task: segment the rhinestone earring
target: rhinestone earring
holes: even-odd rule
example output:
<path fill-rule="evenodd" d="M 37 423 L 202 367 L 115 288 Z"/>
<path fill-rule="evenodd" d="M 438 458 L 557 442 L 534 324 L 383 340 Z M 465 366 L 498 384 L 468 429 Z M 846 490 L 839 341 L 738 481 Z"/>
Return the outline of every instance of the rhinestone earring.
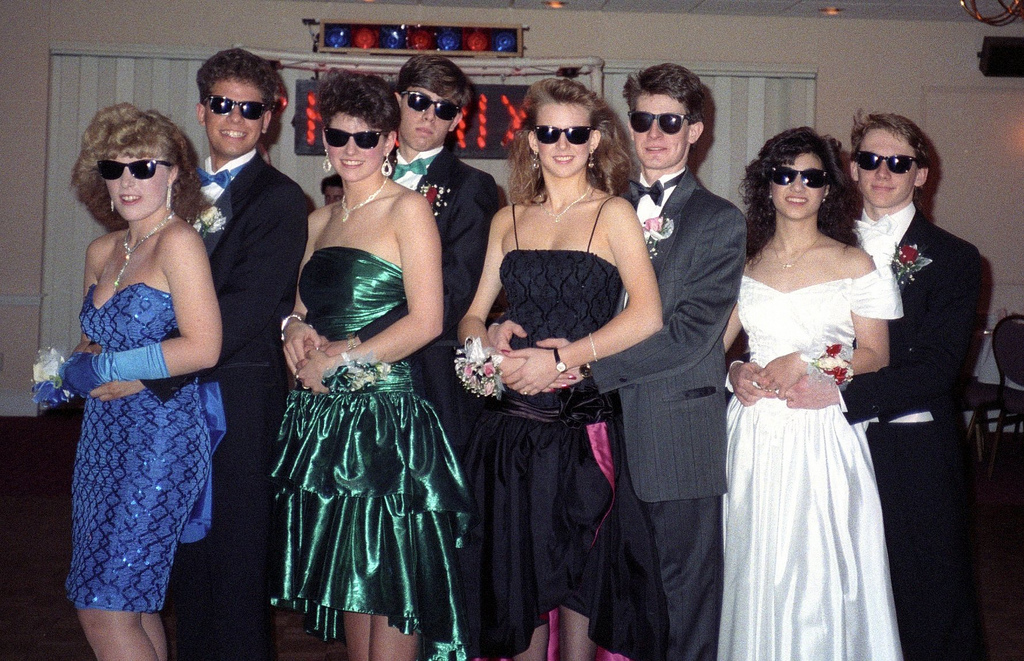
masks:
<path fill-rule="evenodd" d="M 382 163 L 381 170 L 382 175 L 386 178 L 390 179 L 393 172 L 394 168 L 389 159 L 385 158 Z"/>
<path fill-rule="evenodd" d="M 172 186 L 169 184 L 167 188 L 166 201 L 166 207 L 170 213 L 172 210 Z"/>
<path fill-rule="evenodd" d="M 322 164 L 322 168 L 325 173 L 329 173 L 332 169 L 332 165 L 329 159 L 326 155 Z"/>

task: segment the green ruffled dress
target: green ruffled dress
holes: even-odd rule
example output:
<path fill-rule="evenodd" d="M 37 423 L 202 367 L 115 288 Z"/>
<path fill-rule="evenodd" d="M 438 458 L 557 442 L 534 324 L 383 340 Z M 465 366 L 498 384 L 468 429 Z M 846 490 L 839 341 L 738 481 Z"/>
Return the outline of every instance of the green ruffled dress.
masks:
<path fill-rule="evenodd" d="M 472 502 L 465 479 L 430 403 L 413 393 L 409 365 L 404 360 L 394 364 L 386 381 L 349 393 L 335 376 L 326 380 L 333 393 L 319 396 L 299 389 L 290 392 L 270 474 L 276 483 L 270 561 L 270 593 L 274 605 L 304 612 L 306 631 L 325 639 L 344 639 L 343 611 L 384 615 L 405 634 L 418 633 L 421 639 L 421 659 L 452 661 L 465 658 L 465 615 L 455 547 L 470 525 Z M 405 300 L 401 269 L 369 252 L 344 247 L 317 249 L 304 268 L 298 284 L 309 323 L 329 339 L 343 339 Z"/>

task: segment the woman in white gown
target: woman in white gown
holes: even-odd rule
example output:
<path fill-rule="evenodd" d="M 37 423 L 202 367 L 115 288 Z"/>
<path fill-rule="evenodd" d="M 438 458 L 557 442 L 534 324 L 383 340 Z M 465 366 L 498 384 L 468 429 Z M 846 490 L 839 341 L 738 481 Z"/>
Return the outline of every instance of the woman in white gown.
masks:
<path fill-rule="evenodd" d="M 734 397 L 728 412 L 729 445 L 727 458 L 728 492 L 724 498 L 725 574 L 719 660 L 748 660 L 901 659 L 879 501 L 863 426 L 850 427 L 838 405 L 816 410 L 788 409 L 785 391 L 804 375 L 835 380 L 810 366 L 831 345 L 841 344 L 854 374 L 874 371 L 888 363 L 887 319 L 902 316 L 899 293 L 891 274 L 876 271 L 872 259 L 855 245 L 852 187 L 839 161 L 839 143 L 806 127 L 788 130 L 770 140 L 747 169 L 742 191 L 748 208 L 748 259 L 738 301 L 724 338 L 728 347 L 743 328 L 747 332 L 751 362 L 733 364 L 730 377 L 754 378 L 760 397 Z"/>

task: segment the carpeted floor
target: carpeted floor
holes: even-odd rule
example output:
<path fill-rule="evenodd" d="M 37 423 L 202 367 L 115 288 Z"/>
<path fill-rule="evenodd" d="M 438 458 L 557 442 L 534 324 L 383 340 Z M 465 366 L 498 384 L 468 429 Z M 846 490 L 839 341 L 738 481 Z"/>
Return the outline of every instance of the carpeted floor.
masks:
<path fill-rule="evenodd" d="M 53 411 L 38 418 L 0 418 L 0 596 L 0 659 L 7 661 L 84 661 L 92 658 L 71 606 L 64 597 L 63 584 L 70 556 L 70 487 L 75 445 L 81 418 L 77 411 Z M 1020 444 L 1005 440 L 991 480 L 978 467 L 972 510 L 974 521 L 975 565 L 990 661 L 1024 661 L 1024 456 Z M 281 611 L 274 615 L 279 661 L 345 661 L 344 648 L 338 644 L 325 644 L 303 633 L 299 616 Z M 173 604 L 164 613 L 173 648 Z"/>

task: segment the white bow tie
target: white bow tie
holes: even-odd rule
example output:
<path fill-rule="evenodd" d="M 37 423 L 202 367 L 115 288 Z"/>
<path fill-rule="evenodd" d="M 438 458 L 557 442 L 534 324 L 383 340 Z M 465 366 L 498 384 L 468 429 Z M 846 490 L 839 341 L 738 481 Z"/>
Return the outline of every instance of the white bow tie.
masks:
<path fill-rule="evenodd" d="M 856 224 L 858 231 L 866 238 L 876 236 L 881 236 L 892 237 L 894 230 L 894 223 L 892 219 L 889 215 L 883 215 L 881 218 L 874 222 L 858 220 Z"/>

